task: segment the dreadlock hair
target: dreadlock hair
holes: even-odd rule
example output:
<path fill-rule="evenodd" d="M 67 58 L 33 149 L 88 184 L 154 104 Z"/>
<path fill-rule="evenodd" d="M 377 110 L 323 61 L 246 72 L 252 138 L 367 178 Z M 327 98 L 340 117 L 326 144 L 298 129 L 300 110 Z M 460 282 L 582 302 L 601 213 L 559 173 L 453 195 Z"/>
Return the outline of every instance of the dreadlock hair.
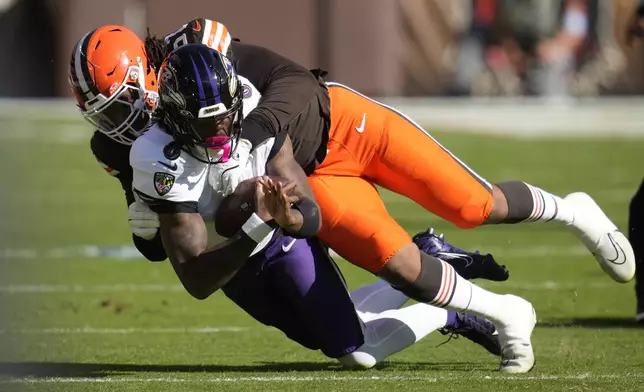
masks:
<path fill-rule="evenodd" d="M 154 68 L 158 71 L 161 65 L 165 59 L 169 54 L 164 38 L 155 35 L 151 35 L 149 28 L 147 30 L 147 35 L 144 41 L 146 56 L 147 54 L 148 63 L 152 64 Z"/>
<path fill-rule="evenodd" d="M 147 28 L 147 34 L 144 41 L 144 47 L 148 63 L 148 65 L 153 67 L 156 74 L 158 73 L 162 63 L 169 54 L 164 38 L 152 35 L 149 28 Z M 163 109 L 161 103 L 158 108 L 153 112 L 151 117 L 153 122 L 162 122 L 166 114 Z"/>
<path fill-rule="evenodd" d="M 177 128 L 192 126 L 180 116 L 161 102 L 151 116 L 153 122 L 157 123 L 165 130 L 173 135 L 174 140 L 167 152 L 171 156 L 177 156 L 186 145 L 189 145 L 189 140 L 181 137 L 182 133 L 177 131 Z M 169 55 L 171 51 L 169 50 L 164 38 L 152 35 L 148 27 L 146 36 L 144 43 L 147 60 L 149 65 L 151 64 L 157 74 L 158 74 L 162 64 Z"/>

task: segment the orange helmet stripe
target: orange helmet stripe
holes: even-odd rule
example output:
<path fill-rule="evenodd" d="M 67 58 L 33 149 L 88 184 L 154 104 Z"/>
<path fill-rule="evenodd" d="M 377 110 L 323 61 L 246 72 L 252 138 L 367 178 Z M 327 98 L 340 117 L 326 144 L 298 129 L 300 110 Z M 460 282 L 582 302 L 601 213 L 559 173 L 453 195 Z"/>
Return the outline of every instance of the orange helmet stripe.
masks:
<path fill-rule="evenodd" d="M 226 55 L 231 39 L 230 35 L 226 26 L 221 23 L 209 20 L 206 19 L 206 25 L 204 31 L 204 37 L 202 43 L 216 50 L 225 55 Z"/>
<path fill-rule="evenodd" d="M 228 30 L 225 26 L 221 25 L 223 28 L 222 36 L 221 37 L 218 44 L 217 50 L 223 54 L 226 55 L 226 51 L 227 47 L 226 41 L 230 39 L 230 33 L 229 35 Z"/>

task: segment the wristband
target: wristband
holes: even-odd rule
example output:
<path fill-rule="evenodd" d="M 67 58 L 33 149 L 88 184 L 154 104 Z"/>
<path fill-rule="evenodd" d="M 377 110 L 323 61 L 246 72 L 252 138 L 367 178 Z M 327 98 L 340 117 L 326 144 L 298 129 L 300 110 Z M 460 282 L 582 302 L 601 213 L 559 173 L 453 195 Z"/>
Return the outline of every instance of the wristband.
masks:
<path fill-rule="evenodd" d="M 303 220 L 301 228 L 295 233 L 291 233 L 294 238 L 308 238 L 316 236 L 319 230 L 321 217 L 320 216 L 319 209 L 316 203 L 308 199 L 304 199 L 298 203 L 294 204 L 292 208 L 298 210 L 302 214 Z"/>
<path fill-rule="evenodd" d="M 242 231 L 248 235 L 251 239 L 257 243 L 262 242 L 273 230 L 273 228 L 259 217 L 256 213 L 253 213 L 246 222 L 242 225 Z"/>

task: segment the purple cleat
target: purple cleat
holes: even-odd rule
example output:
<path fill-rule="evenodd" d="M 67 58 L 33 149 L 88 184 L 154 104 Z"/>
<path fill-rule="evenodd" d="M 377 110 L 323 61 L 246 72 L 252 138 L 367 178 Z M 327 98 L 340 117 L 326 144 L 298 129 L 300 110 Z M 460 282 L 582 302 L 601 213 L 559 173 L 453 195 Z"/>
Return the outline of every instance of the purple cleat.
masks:
<path fill-rule="evenodd" d="M 418 246 L 420 250 L 430 255 L 438 258 L 452 265 L 459 275 L 468 280 L 480 278 L 495 281 L 506 281 L 509 277 L 509 272 L 505 266 L 497 264 L 492 255 L 490 254 L 483 255 L 476 251 L 472 253 L 456 247 L 445 241 L 443 234 L 435 235 L 434 230 L 431 228 L 426 231 L 416 234 L 413 238 L 413 242 Z"/>
<path fill-rule="evenodd" d="M 460 312 L 450 312 L 448 319 L 448 325 L 438 331 L 444 335 L 450 334 L 450 336 L 446 343 L 454 337 L 462 336 L 473 342 L 478 344 L 494 355 L 501 356 L 501 348 L 495 326 L 491 322 L 484 318 Z"/>

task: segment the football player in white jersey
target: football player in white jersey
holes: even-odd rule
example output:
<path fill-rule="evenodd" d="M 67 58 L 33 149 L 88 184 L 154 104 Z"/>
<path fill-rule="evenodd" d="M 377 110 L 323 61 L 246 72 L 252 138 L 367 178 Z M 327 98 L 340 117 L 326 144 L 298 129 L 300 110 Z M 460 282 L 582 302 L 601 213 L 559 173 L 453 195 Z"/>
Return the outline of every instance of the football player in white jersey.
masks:
<path fill-rule="evenodd" d="M 177 275 L 188 292 L 196 298 L 205 299 L 219 289 L 261 323 L 277 327 L 292 339 L 306 347 L 316 349 L 348 366 L 371 367 L 378 361 L 409 346 L 455 317 L 477 334 L 478 342 L 497 355 L 500 351 L 494 339 L 494 328 L 488 321 L 471 315 L 457 314 L 425 304 L 416 304 L 399 310 L 408 298 L 382 281 L 358 290 L 350 295 L 339 272 L 324 246 L 315 238 L 319 225 L 319 210 L 309 188 L 305 173 L 294 160 L 289 136 L 285 134 L 268 137 L 249 151 L 244 146 L 248 144 L 241 126 L 244 115 L 254 110 L 259 94 L 247 80 L 239 77 L 230 61 L 219 52 L 201 44 L 189 44 L 176 49 L 161 67 L 159 74 L 160 106 L 155 115 L 160 120 L 134 142 L 130 155 L 134 193 L 158 215 L 163 243 Z M 228 196 L 249 186 L 255 188 L 254 211 L 240 231 L 225 239 L 215 231 L 215 218 L 219 205 Z M 285 182 L 273 182 L 267 175 L 283 178 Z"/>

